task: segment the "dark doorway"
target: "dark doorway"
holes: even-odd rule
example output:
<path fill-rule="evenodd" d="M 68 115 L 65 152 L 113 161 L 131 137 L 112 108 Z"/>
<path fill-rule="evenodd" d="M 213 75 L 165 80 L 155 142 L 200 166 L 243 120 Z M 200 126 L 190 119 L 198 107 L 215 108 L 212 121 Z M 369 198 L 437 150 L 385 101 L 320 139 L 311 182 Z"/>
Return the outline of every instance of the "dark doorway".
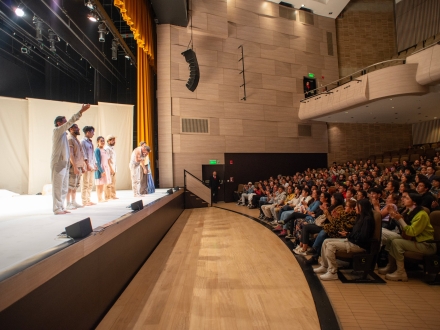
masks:
<path fill-rule="evenodd" d="M 220 181 L 220 188 L 218 194 L 218 201 L 224 201 L 224 191 L 225 187 L 224 183 L 225 179 L 224 174 L 224 165 L 222 164 L 217 164 L 215 165 L 202 165 L 202 181 L 207 185 L 209 185 L 209 179 L 212 175 L 213 171 L 216 171 Z"/>
<path fill-rule="evenodd" d="M 317 79 L 304 76 L 303 82 L 304 92 L 305 98 L 309 97 L 313 95 L 316 95 L 316 80 Z"/>

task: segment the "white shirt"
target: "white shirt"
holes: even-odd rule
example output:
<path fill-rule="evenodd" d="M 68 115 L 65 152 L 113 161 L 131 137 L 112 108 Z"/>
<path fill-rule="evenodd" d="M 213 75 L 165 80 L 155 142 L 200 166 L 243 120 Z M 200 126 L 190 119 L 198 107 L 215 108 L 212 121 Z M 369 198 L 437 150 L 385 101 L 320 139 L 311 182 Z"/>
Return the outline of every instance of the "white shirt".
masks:
<path fill-rule="evenodd" d="M 117 172 L 116 163 L 116 152 L 113 146 L 106 145 L 104 149 L 105 149 L 112 163 L 112 167 L 115 173 Z"/>
<path fill-rule="evenodd" d="M 70 155 L 69 146 L 67 138 L 67 129 L 75 123 L 82 115 L 81 111 L 75 114 L 64 124 L 54 128 L 53 132 L 52 141 L 51 169 L 55 169 L 58 173 L 64 168 L 66 168 L 70 160 Z"/>

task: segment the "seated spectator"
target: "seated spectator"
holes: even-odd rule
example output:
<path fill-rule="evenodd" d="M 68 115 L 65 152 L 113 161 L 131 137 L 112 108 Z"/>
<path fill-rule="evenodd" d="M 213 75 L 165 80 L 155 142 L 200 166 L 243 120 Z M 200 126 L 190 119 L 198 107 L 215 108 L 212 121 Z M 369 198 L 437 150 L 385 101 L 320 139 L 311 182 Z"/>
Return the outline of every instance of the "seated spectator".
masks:
<path fill-rule="evenodd" d="M 236 205 L 240 205 L 244 206 L 246 205 L 246 201 L 249 197 L 249 195 L 253 193 L 255 188 L 254 187 L 252 183 L 253 182 L 249 182 L 246 188 L 241 196 L 241 201 Z"/>
<path fill-rule="evenodd" d="M 399 200 L 399 195 L 397 194 L 390 194 L 387 198 L 385 204 L 381 205 L 380 204 L 379 200 L 375 197 L 371 197 L 370 200 L 371 204 L 373 205 L 373 209 L 380 213 L 382 218 L 382 227 L 385 228 L 389 228 L 390 226 L 391 219 L 390 218 L 390 211 L 392 210 L 396 213 L 398 209 L 397 205 Z"/>
<path fill-rule="evenodd" d="M 251 209 L 256 208 L 256 204 L 263 195 L 263 191 L 262 184 L 260 183 L 258 183 L 253 193 L 249 194 L 248 201 L 248 207 Z"/>
<path fill-rule="evenodd" d="M 314 269 L 314 272 L 320 275 L 321 280 L 334 280 L 338 279 L 337 271 L 338 267 L 336 261 L 336 251 L 359 252 L 363 252 L 369 249 L 374 233 L 375 223 L 371 203 L 366 199 L 362 199 L 357 202 L 356 212 L 358 214 L 356 222 L 351 232 L 342 231 L 339 233 L 343 238 L 326 239 L 322 245 L 321 256 L 321 267 Z"/>
<path fill-rule="evenodd" d="M 348 189 L 347 189 L 345 198 L 345 202 L 346 202 L 351 199 L 352 200 L 356 201 L 356 198 L 354 196 L 356 195 L 356 191 L 352 188 Z"/>
<path fill-rule="evenodd" d="M 357 202 L 351 199 L 345 203 L 345 207 L 344 212 L 341 213 L 339 219 L 334 218 L 332 222 L 324 223 L 323 230 L 321 230 L 316 238 L 312 247 L 314 253 L 311 259 L 309 259 L 306 263 L 311 265 L 319 263 L 317 262 L 321 254 L 322 245 L 325 239 L 329 237 L 332 238 L 341 238 L 340 232 L 350 232 L 355 224 L 356 218 L 356 210 L 355 210 Z"/>
<path fill-rule="evenodd" d="M 292 251 L 296 254 L 303 255 L 307 255 L 307 250 L 309 246 L 310 240 L 310 235 L 318 233 L 322 230 L 322 227 L 316 224 L 309 224 L 305 225 L 305 223 L 299 228 L 294 228 L 301 233 L 297 235 L 300 237 L 300 242 L 297 247 L 297 248 Z M 344 199 L 341 193 L 336 193 L 331 196 L 331 203 L 330 208 L 323 204 L 321 207 L 326 218 L 326 222 L 337 222 L 341 216 L 344 210 Z"/>
<path fill-rule="evenodd" d="M 358 190 L 356 194 L 356 200 L 367 199 L 368 197 L 368 193 L 366 191 L 362 190 Z"/>
<path fill-rule="evenodd" d="M 417 186 L 416 189 L 418 194 L 419 193 L 420 194 L 422 199 L 420 204 L 422 207 L 426 207 L 430 211 L 432 211 L 432 203 L 436 201 L 436 198 L 429 192 L 432 187 L 431 183 L 425 179 L 425 181 L 420 181 Z"/>
<path fill-rule="evenodd" d="M 303 199 L 303 206 L 308 205 L 303 212 L 294 212 L 288 217 L 283 221 L 285 225 L 284 225 L 283 229 L 279 235 L 280 236 L 284 236 L 288 234 L 287 229 L 290 228 L 290 233 L 293 233 L 295 226 L 299 226 L 301 222 L 313 222 L 315 217 L 315 213 L 320 205 L 321 203 L 320 198 L 318 198 L 318 193 L 316 189 L 312 193 L 311 198 L 308 204 Z M 320 194 L 324 196 L 326 194 Z M 281 228 L 279 226 L 275 228 Z"/>
<path fill-rule="evenodd" d="M 261 208 L 262 211 L 265 216 L 265 220 L 273 220 L 272 216 L 272 212 L 271 209 L 276 207 L 282 205 L 286 197 L 286 194 L 282 185 L 281 185 L 279 186 L 278 187 L 278 194 L 273 198 L 272 203 L 269 203 L 265 205 L 262 205 Z M 276 221 L 273 223 L 276 224 Z"/>
<path fill-rule="evenodd" d="M 292 201 L 295 197 L 295 195 L 291 186 L 289 186 L 286 188 L 287 192 L 285 200 L 283 200 L 281 205 L 276 207 L 272 209 L 271 208 L 273 217 L 274 220 L 278 220 L 281 213 L 282 208 L 286 207 L 284 206 L 289 206 L 288 203 Z"/>
<path fill-rule="evenodd" d="M 402 198 L 407 209 L 405 213 L 401 214 L 394 212 L 390 212 L 391 217 L 397 221 L 401 230 L 401 235 L 396 235 L 387 239 L 385 248 L 389 253 L 389 260 L 388 264 L 385 268 L 379 269 L 379 274 L 386 274 L 386 279 L 396 281 L 407 281 L 408 279 L 404 266 L 404 255 L 405 251 L 412 251 L 428 255 L 435 254 L 437 249 L 436 244 L 425 242 L 434 239 L 434 230 L 430 222 L 430 218 L 421 205 L 422 201 L 422 197 L 420 194 L 411 192 L 404 192 Z"/>
<path fill-rule="evenodd" d="M 433 167 L 432 166 L 428 166 L 427 168 L 427 172 L 426 176 L 429 182 L 432 183 L 432 181 L 435 176 L 435 171 Z"/>
<path fill-rule="evenodd" d="M 310 191 L 308 187 L 306 187 L 301 190 L 301 195 L 297 198 L 299 199 L 293 199 L 293 202 L 291 206 L 295 205 L 292 210 L 284 210 L 282 214 L 280 216 L 279 222 L 283 224 L 293 212 L 300 212 L 304 213 L 312 197 L 310 195 Z"/>

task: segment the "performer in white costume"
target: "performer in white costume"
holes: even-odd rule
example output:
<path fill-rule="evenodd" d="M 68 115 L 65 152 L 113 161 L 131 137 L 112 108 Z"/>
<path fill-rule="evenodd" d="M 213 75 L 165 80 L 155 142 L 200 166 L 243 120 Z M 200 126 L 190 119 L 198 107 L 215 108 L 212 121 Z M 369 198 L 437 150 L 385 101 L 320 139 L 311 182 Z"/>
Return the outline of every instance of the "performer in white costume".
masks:
<path fill-rule="evenodd" d="M 131 172 L 132 188 L 135 197 L 143 197 L 143 193 L 142 195 L 140 191 L 141 170 L 141 166 L 145 174 L 146 172 L 144 161 L 146 154 L 147 156 L 147 151 L 146 146 L 144 141 L 140 143 L 141 146 L 134 149 L 132 153 L 129 165 L 130 171 Z"/>
<path fill-rule="evenodd" d="M 55 126 L 52 138 L 53 147 L 52 145 L 51 168 L 52 185 L 53 209 L 54 214 L 65 214 L 70 212 L 65 210 L 64 205 L 68 189 L 69 173 L 69 166 L 70 156 L 69 145 L 67 139 L 67 128 L 72 126 L 82 115 L 82 113 L 86 111 L 90 108 L 89 104 L 83 105 L 81 110 L 75 114 L 67 121 L 64 116 L 60 116 L 56 117 L 54 122 Z"/>

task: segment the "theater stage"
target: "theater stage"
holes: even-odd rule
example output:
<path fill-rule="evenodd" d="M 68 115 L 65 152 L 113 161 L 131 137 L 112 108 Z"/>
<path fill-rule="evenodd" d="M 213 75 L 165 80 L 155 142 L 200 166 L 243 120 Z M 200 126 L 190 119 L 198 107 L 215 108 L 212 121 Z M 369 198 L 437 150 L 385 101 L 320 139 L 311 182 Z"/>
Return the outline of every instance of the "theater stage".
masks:
<path fill-rule="evenodd" d="M 123 190 L 117 192 L 118 199 L 88 207 L 77 209 L 66 215 L 54 215 L 52 211 L 52 196 L 32 195 L 14 195 L 5 191 L 0 192 L 0 281 L 17 271 L 26 267 L 45 257 L 47 251 L 55 252 L 59 248 L 64 248 L 72 239 L 58 238 L 58 235 L 64 231 L 65 227 L 90 216 L 93 230 L 98 231 L 103 227 L 107 226 L 113 221 L 130 214 L 132 210 L 125 207 L 140 199 L 133 197 L 132 191 Z M 155 193 L 141 198 L 145 206 L 167 195 L 167 189 L 157 189 Z M 97 201 L 96 192 L 92 192 L 92 201 Z M 81 200 L 80 193 L 77 193 L 77 201 Z"/>

